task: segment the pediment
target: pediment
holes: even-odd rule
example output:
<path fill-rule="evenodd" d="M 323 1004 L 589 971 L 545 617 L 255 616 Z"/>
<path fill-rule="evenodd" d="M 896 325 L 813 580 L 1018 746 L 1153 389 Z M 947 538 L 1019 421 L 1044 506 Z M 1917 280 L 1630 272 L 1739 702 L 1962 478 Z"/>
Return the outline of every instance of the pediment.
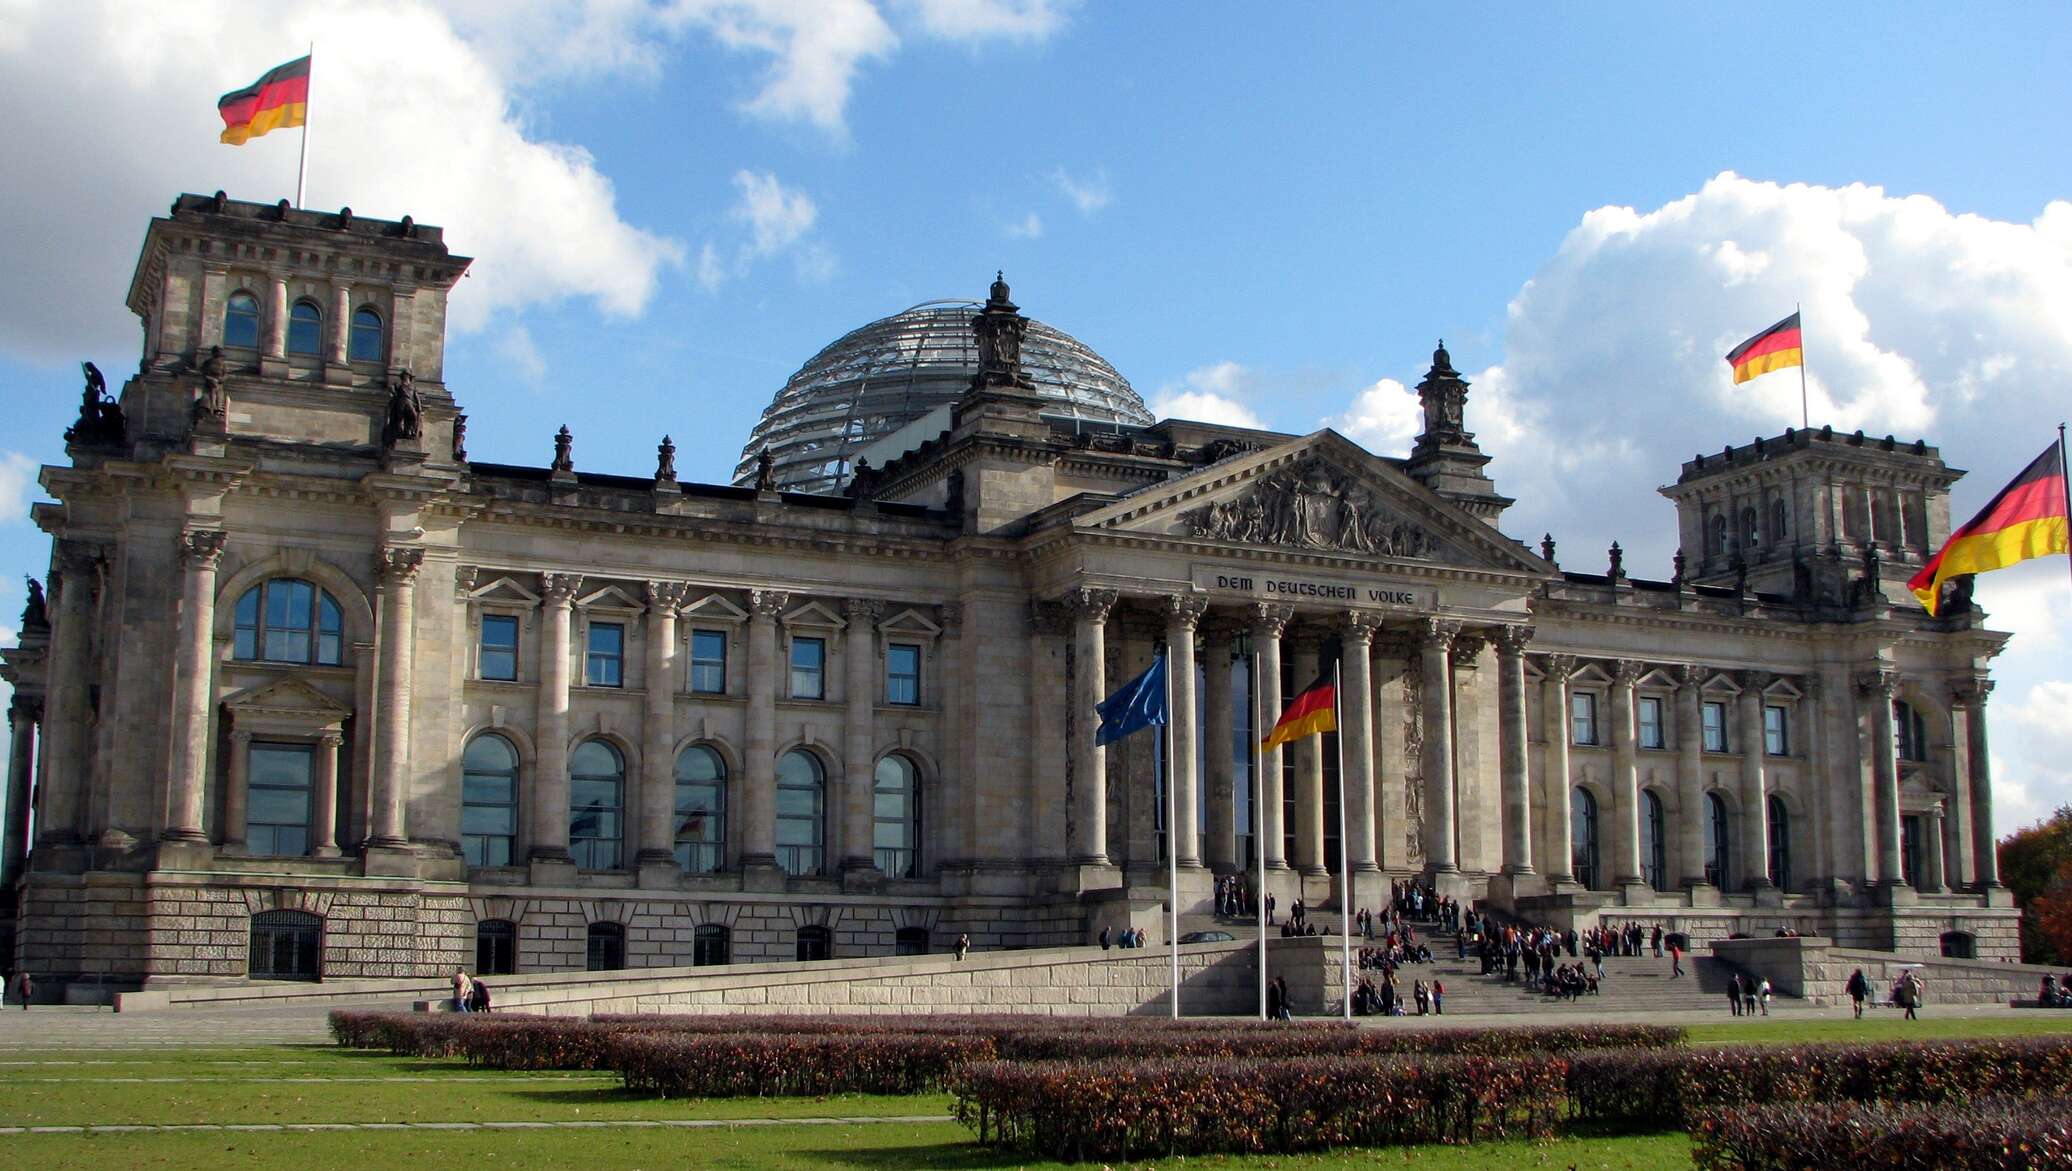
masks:
<path fill-rule="evenodd" d="M 350 715 L 350 709 L 334 700 L 317 688 L 298 678 L 284 677 L 238 691 L 222 700 L 223 705 L 239 718 L 262 716 L 271 719 L 292 719 L 318 723 L 336 722 Z"/>
<path fill-rule="evenodd" d="M 880 623 L 878 629 L 881 633 L 920 636 L 931 639 L 940 636 L 942 628 L 917 610 L 908 608 Z"/>
<path fill-rule="evenodd" d="M 785 627 L 811 627 L 838 630 L 846 627 L 846 621 L 819 601 L 806 603 L 784 614 L 780 620 Z"/>
<path fill-rule="evenodd" d="M 685 605 L 678 612 L 685 617 L 703 620 L 735 623 L 747 621 L 749 614 L 720 594 L 712 593 Z"/>
<path fill-rule="evenodd" d="M 539 605 L 540 597 L 508 576 L 500 576 L 494 580 L 469 591 L 466 596 L 469 601 L 531 606 Z"/>
<path fill-rule="evenodd" d="M 1366 559 L 1405 561 L 1543 575 L 1554 572 L 1552 567 L 1474 516 L 1426 488 L 1391 464 L 1328 429 L 1278 445 L 1234 456 L 1181 477 L 1159 483 L 1075 519 L 1075 527 L 1160 535 L 1210 545 L 1280 548 Z"/>
<path fill-rule="evenodd" d="M 607 586 L 575 600 L 577 609 L 602 609 L 636 612 L 645 609 L 645 603 L 616 586 Z"/>

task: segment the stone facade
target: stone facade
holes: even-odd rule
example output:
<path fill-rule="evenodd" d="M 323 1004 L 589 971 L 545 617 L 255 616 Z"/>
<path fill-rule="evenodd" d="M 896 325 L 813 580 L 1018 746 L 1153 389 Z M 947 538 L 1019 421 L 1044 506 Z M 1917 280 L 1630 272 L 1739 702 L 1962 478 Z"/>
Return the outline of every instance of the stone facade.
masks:
<path fill-rule="evenodd" d="M 92 388 L 33 518 L 53 539 L 49 595 L 0 664 L 16 688 L 11 793 L 0 884 L 16 896 L 17 956 L 49 984 L 432 976 L 457 964 L 528 972 L 944 951 L 961 933 L 988 950 L 1083 943 L 1105 926 L 1155 922 L 1175 852 L 1181 909 L 1205 911 L 1213 877 L 1262 863 L 1282 903 L 1377 905 L 1407 875 L 1542 919 L 1673 918 L 1704 939 L 1792 924 L 1862 945 L 1929 953 L 1955 932 L 1984 956 L 2013 947 L 2012 917 L 1994 871 L 1986 702 L 1999 636 L 1961 599 L 1931 621 L 1907 600 L 1902 581 L 1947 534 L 1949 470 L 1926 444 L 1800 430 L 1691 461 L 1671 489 L 1686 550 L 1671 581 L 1568 570 L 1500 531 L 1506 507 L 1468 426 L 1467 388 L 1442 347 L 1421 385 L 1427 427 L 1407 458 L 1377 457 L 1329 430 L 1298 437 L 1173 420 L 1096 434 L 1060 421 L 1017 360 L 1026 323 L 1000 283 L 972 323 L 983 359 L 943 425 L 832 496 L 679 481 L 665 442 L 652 477 L 579 471 L 578 437 L 563 427 L 545 468 L 475 463 L 442 361 L 445 296 L 468 265 L 428 226 L 185 195 L 149 229 L 129 300 L 146 327 L 141 364 L 113 399 Z M 1094 705 L 1164 650 L 1174 661 L 1174 833 L 1150 734 L 1096 746 Z M 1337 669 L 1342 731 L 1263 754 L 1240 751 L 1302 686 Z"/>

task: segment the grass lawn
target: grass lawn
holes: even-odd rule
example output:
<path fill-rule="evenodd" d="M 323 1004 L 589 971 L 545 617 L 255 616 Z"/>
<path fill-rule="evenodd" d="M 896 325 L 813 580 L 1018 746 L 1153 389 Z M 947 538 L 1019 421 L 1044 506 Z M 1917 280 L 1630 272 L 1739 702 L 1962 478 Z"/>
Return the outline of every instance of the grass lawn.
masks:
<path fill-rule="evenodd" d="M 1722 1013 L 1718 1019 L 1685 1024 L 1692 1044 L 1763 1042 L 1783 1043 L 1829 1041 L 1936 1040 L 1964 1037 L 2000 1037 L 2072 1032 L 2072 1015 L 2039 1011 L 2031 1014 L 1989 1017 L 1927 1016 L 1915 1021 L 1906 1021 L 1901 1014 L 1886 1009 L 1859 1020 L 1848 1018 L 1793 1019 L 1788 1017 L 1738 1018 Z"/>

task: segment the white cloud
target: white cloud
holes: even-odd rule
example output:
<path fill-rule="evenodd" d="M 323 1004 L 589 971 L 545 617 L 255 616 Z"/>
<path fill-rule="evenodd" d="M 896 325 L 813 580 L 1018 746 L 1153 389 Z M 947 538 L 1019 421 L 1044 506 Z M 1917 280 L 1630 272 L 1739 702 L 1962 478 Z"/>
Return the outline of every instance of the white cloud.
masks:
<path fill-rule="evenodd" d="M 82 0 L 12 9 L 0 45 L 0 96 L 21 125 L 43 128 L 14 138 L 8 166 L 0 171 L 0 199 L 25 212 L 0 221 L 0 249 L 11 271 L 0 287 L 0 352 L 43 364 L 135 345 L 136 323 L 121 306 L 141 223 L 182 190 L 223 188 L 235 197 L 268 200 L 292 193 L 298 131 L 277 132 L 238 148 L 219 145 L 214 99 L 284 60 L 293 46 L 315 40 L 308 203 L 444 226 L 453 249 L 479 258 L 451 304 L 454 328 L 476 330 L 502 310 L 572 297 L 588 298 L 609 315 L 637 315 L 650 300 L 662 270 L 681 259 L 680 244 L 621 218 L 611 184 L 581 147 L 542 139 L 521 119 L 520 74 L 462 34 L 452 17 L 422 0 L 397 0 L 345 8 L 309 0 L 281 0 L 256 24 L 215 6 L 126 4 L 113 0 Z M 565 15 L 574 5 L 541 7 Z"/>
<path fill-rule="evenodd" d="M 0 451 L 0 524 L 27 523 L 29 506 L 35 495 L 40 494 L 37 479 L 39 471 L 39 462 L 24 454 L 11 451 Z"/>
<path fill-rule="evenodd" d="M 1098 168 L 1090 175 L 1076 178 L 1063 167 L 1058 167 L 1050 175 L 1051 180 L 1066 196 L 1083 216 L 1090 216 L 1111 204 L 1114 198 L 1112 188 L 1104 168 Z"/>
<path fill-rule="evenodd" d="M 1059 0 L 899 0 L 898 7 L 913 12 L 924 32 L 946 40 L 971 41 L 993 38 L 1020 40 L 1043 40 L 1062 27 L 1066 10 L 1077 5 Z"/>
<path fill-rule="evenodd" d="M 1416 392 L 1398 380 L 1383 377 L 1360 392 L 1344 414 L 1326 421 L 1330 426 L 1374 452 L 1393 455 L 1406 450 L 1422 426 L 1422 414 Z"/>
<path fill-rule="evenodd" d="M 1251 371 L 1236 362 L 1226 360 L 1190 371 L 1178 384 L 1170 384 L 1155 392 L 1147 404 L 1155 417 L 1162 419 L 1173 418 L 1255 429 L 1266 429 L 1266 424 L 1254 410 L 1241 400 L 1251 392 L 1255 379 Z"/>
<path fill-rule="evenodd" d="M 700 27 L 729 49 L 770 57 L 759 92 L 742 105 L 748 113 L 778 120 L 804 120 L 839 138 L 846 135 L 844 112 L 857 74 L 864 63 L 889 57 L 900 42 L 875 6 L 865 0 L 677 0 L 664 8 L 667 23 Z"/>
<path fill-rule="evenodd" d="M 503 333 L 496 346 L 497 351 L 509 368 L 527 385 L 537 387 L 545 381 L 547 370 L 546 362 L 528 329 L 522 325 L 513 325 Z"/>
<path fill-rule="evenodd" d="M 772 173 L 741 170 L 735 174 L 733 181 L 741 196 L 729 214 L 730 218 L 750 226 L 752 235 L 749 247 L 756 256 L 772 255 L 794 244 L 810 230 L 818 216 L 814 201 L 802 191 L 785 187 Z"/>
<path fill-rule="evenodd" d="M 1044 225 L 1038 214 L 1032 211 L 1021 222 L 1007 225 L 1004 229 L 1006 237 L 1018 239 L 1040 239 L 1044 233 Z"/>
<path fill-rule="evenodd" d="M 696 278 L 701 287 L 708 292 L 715 292 L 727 279 L 727 271 L 719 256 L 718 250 L 712 242 L 708 241 L 701 246 L 696 267 Z"/>

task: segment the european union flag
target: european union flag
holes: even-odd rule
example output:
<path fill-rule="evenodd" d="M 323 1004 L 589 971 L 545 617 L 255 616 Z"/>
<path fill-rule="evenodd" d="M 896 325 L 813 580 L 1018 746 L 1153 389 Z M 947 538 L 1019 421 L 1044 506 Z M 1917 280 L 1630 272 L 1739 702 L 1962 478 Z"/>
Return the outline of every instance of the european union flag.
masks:
<path fill-rule="evenodd" d="M 1096 706 L 1101 722 L 1096 734 L 1096 746 L 1106 745 L 1148 727 L 1168 724 L 1168 702 L 1166 682 L 1166 657 L 1161 652 L 1152 666 Z"/>

